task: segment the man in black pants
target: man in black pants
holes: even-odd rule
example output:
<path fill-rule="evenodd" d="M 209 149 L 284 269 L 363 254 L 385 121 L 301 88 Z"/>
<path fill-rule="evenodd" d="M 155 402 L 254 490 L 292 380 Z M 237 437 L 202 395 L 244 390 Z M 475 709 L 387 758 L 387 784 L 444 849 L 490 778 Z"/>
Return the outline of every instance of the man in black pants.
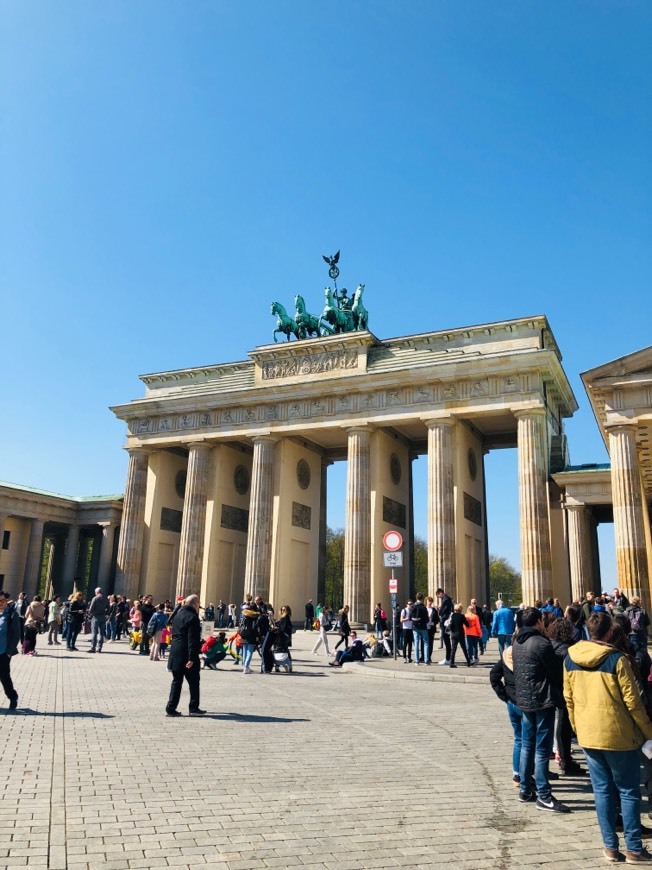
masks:
<path fill-rule="evenodd" d="M 153 595 L 146 595 L 141 605 L 141 628 L 140 655 L 149 655 L 150 638 L 147 632 L 147 627 L 156 609 L 153 604 Z"/>
<path fill-rule="evenodd" d="M 9 604 L 10 595 L 0 590 L 0 682 L 9 701 L 9 709 L 16 710 L 18 702 L 18 695 L 13 685 L 10 672 L 11 657 L 17 654 L 17 648 L 20 641 L 21 621 L 14 607 Z"/>
<path fill-rule="evenodd" d="M 305 605 L 305 616 L 304 631 L 313 631 L 313 624 L 315 616 L 315 609 L 311 598 Z"/>
<path fill-rule="evenodd" d="M 439 603 L 439 619 L 446 652 L 445 659 L 439 662 L 440 665 L 450 665 L 451 645 L 450 634 L 445 627 L 445 623 L 451 615 L 453 611 L 454 604 L 450 596 L 447 595 L 442 588 L 438 588 L 436 593 Z"/>
<path fill-rule="evenodd" d="M 201 623 L 199 619 L 199 595 L 190 595 L 185 599 L 184 603 L 177 611 L 172 626 L 172 638 L 167 668 L 172 672 L 172 683 L 166 709 L 166 714 L 173 717 L 182 715 L 177 709 L 181 694 L 184 677 L 188 684 L 190 694 L 189 707 L 189 715 L 204 715 L 206 711 L 199 708 L 200 694 L 200 671 Z"/>

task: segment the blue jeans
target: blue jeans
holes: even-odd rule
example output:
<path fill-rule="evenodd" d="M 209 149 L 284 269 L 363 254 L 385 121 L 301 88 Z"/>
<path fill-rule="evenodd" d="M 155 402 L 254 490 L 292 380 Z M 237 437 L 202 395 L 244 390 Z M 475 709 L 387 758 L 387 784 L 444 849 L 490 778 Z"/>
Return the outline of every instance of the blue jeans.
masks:
<path fill-rule="evenodd" d="M 618 751 L 589 749 L 583 748 L 587 763 L 594 794 L 595 806 L 604 846 L 610 849 L 618 849 L 618 836 L 615 830 L 619 797 L 623 820 L 626 849 L 633 852 L 640 852 L 642 848 L 640 814 L 640 767 L 641 755 L 640 750 Z"/>
<path fill-rule="evenodd" d="M 469 656 L 472 661 L 478 658 L 478 642 L 481 639 L 474 635 L 467 635 L 466 638 L 467 648 Z"/>
<path fill-rule="evenodd" d="M 241 646 L 242 652 L 242 665 L 246 668 L 250 667 L 253 655 L 255 648 L 255 644 L 245 643 Z"/>
<path fill-rule="evenodd" d="M 507 704 L 508 715 L 514 732 L 514 742 L 512 762 L 513 773 L 518 774 L 520 770 L 520 763 L 522 739 L 522 711 L 512 701 L 508 701 Z"/>
<path fill-rule="evenodd" d="M 549 760 L 553 745 L 555 718 L 555 708 L 551 707 L 532 712 L 528 711 L 522 711 L 522 741 L 519 771 L 522 791 L 531 791 L 533 776 L 539 799 L 547 801 L 551 798 L 551 789 L 548 778 L 548 770 Z"/>
<path fill-rule="evenodd" d="M 504 650 L 511 646 L 511 635 L 507 634 L 497 634 L 499 650 L 499 655 L 502 656 Z"/>
<path fill-rule="evenodd" d="M 106 624 L 106 635 L 108 639 L 115 640 L 117 637 L 116 621 L 116 617 L 114 616 L 109 618 Z"/>
<path fill-rule="evenodd" d="M 91 648 L 94 650 L 98 649 L 101 650 L 103 645 L 105 635 L 104 632 L 104 626 L 107 618 L 103 616 L 101 617 L 92 617 L 92 639 Z"/>
<path fill-rule="evenodd" d="M 429 641 L 427 629 L 413 629 L 414 645 L 414 660 L 417 662 L 427 662 L 429 658 Z"/>

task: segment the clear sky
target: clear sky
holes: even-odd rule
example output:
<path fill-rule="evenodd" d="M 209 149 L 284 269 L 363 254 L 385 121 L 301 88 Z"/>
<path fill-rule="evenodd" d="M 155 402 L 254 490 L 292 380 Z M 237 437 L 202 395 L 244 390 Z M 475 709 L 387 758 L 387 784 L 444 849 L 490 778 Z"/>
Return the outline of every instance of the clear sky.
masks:
<path fill-rule="evenodd" d="M 0 9 L 0 288 L 4 368 L 0 438 L 0 479 L 70 494 L 121 493 L 125 478 L 124 429 L 107 407 L 142 395 L 141 373 L 241 359 L 272 336 L 271 300 L 288 303 L 298 291 L 319 310 L 326 276 L 321 256 L 341 249 L 342 285 L 365 283 L 371 330 L 381 338 L 545 313 L 558 342 L 581 409 L 567 427 L 573 463 L 607 461 L 578 373 L 650 344 L 652 5 L 646 0 L 505 0 L 489 4 L 480 0 L 360 0 L 356 2 L 112 0 L 108 2 L 4 0 Z M 488 456 L 490 548 L 519 564 L 515 450 Z M 613 567 L 613 530 L 605 528 L 603 555 L 607 579 Z M 330 499 L 329 523 L 343 525 L 343 500 Z M 425 458 L 417 463 L 417 495 L 425 500 Z M 425 535 L 425 502 L 416 531 Z M 341 485 L 342 469 L 333 470 L 333 489 Z"/>

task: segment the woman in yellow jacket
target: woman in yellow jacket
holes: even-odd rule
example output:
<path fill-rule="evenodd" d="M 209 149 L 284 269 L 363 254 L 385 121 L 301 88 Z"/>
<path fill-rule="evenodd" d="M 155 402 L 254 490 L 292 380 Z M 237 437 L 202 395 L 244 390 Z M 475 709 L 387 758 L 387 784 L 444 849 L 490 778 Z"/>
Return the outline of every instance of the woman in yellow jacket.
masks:
<path fill-rule="evenodd" d="M 610 615 L 604 612 L 594 612 L 586 622 L 590 640 L 579 642 L 570 648 L 564 663 L 564 693 L 572 726 L 584 751 L 593 788 L 597 815 L 604 845 L 604 857 L 610 862 L 622 861 L 616 830 L 617 794 L 620 800 L 626 847 L 625 861 L 629 864 L 652 863 L 652 856 L 642 845 L 640 815 L 640 748 L 645 741 L 652 739 L 652 723 L 648 717 L 630 664 L 626 656 L 609 643 L 615 628 Z"/>

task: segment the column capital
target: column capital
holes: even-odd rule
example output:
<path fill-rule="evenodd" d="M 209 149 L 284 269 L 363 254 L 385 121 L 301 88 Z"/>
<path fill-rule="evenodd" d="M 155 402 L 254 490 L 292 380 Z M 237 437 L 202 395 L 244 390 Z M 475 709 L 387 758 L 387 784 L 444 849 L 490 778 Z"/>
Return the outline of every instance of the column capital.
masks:
<path fill-rule="evenodd" d="M 202 440 L 196 440 L 198 441 L 186 442 L 183 446 L 190 451 L 195 451 L 208 450 L 212 449 L 214 445 L 208 441 Z"/>
<path fill-rule="evenodd" d="M 572 502 L 574 503 L 565 502 L 563 506 L 565 510 L 579 512 L 587 509 L 587 505 L 583 503 Z"/>
<path fill-rule="evenodd" d="M 548 413 L 544 406 L 534 406 L 529 408 L 521 408 L 513 409 L 513 413 L 516 418 L 526 418 L 540 416 L 544 416 Z"/>
<path fill-rule="evenodd" d="M 626 421 L 623 420 L 619 421 L 615 421 L 610 423 L 606 423 L 604 427 L 609 434 L 615 434 L 622 431 L 628 433 L 636 434 L 638 427 L 638 421 L 636 420 Z"/>
<path fill-rule="evenodd" d="M 117 524 L 111 521 L 102 521 L 95 524 L 105 531 L 109 529 L 113 526 L 117 525 Z"/>
<path fill-rule="evenodd" d="M 430 417 L 421 419 L 428 429 L 433 429 L 437 427 L 445 427 L 452 428 L 457 425 L 457 419 L 449 415 L 435 418 Z"/>
<path fill-rule="evenodd" d="M 125 446 L 124 448 L 128 453 L 130 457 L 140 458 L 141 457 L 146 457 L 154 452 L 154 447 L 138 446 Z"/>
<path fill-rule="evenodd" d="M 371 434 L 375 430 L 374 426 L 368 423 L 357 423 L 359 424 L 347 425 L 342 425 L 341 427 L 347 434 L 358 433 L 367 434 Z"/>
<path fill-rule="evenodd" d="M 279 436 L 268 433 L 258 434 L 251 437 L 251 441 L 254 445 L 257 443 L 271 443 L 276 444 L 280 440 Z"/>

